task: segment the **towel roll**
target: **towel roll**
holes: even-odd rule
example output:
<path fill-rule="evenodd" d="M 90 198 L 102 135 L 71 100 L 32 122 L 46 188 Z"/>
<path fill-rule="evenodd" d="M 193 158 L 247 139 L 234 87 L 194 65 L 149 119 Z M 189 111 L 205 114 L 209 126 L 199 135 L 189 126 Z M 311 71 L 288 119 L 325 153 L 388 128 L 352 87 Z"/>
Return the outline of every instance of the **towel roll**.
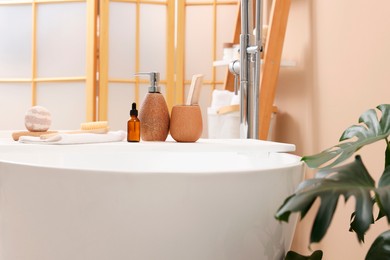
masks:
<path fill-rule="evenodd" d="M 61 133 L 50 137 L 46 139 L 41 139 L 40 137 L 26 136 L 22 136 L 18 139 L 20 143 L 37 144 L 56 144 L 60 145 L 69 144 L 88 144 L 95 143 L 114 142 L 118 142 L 123 141 L 126 137 L 126 132 L 119 130 L 121 131 L 111 131 L 105 134 L 88 133 L 74 134 L 69 134 Z"/>

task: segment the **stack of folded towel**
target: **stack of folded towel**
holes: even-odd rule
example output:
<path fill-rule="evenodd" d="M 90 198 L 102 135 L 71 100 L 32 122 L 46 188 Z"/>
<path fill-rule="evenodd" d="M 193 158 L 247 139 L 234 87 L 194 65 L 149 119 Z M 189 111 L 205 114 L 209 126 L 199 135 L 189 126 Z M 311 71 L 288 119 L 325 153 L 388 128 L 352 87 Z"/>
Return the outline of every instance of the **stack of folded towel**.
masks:
<path fill-rule="evenodd" d="M 59 133 L 43 139 L 39 137 L 29 136 L 22 136 L 18 139 L 20 143 L 41 144 L 57 144 L 61 145 L 66 144 L 84 144 L 97 143 L 112 142 L 116 142 L 123 141 L 126 137 L 126 132 L 121 130 L 119 131 L 110 131 L 104 134 L 90 133 L 79 133 L 75 134 L 63 133 Z"/>

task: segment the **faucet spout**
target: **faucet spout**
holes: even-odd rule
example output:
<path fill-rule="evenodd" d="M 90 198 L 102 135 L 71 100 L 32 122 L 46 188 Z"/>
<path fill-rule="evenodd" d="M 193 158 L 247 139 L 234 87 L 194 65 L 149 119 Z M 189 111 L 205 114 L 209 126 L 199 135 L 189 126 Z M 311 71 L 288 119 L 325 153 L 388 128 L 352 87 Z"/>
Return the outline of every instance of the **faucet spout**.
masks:
<path fill-rule="evenodd" d="M 253 12 L 253 4 L 252 0 L 241 0 L 241 24 L 240 47 L 240 60 L 239 67 L 241 104 L 240 107 L 240 138 L 245 139 L 258 139 L 259 125 L 259 95 L 261 56 L 262 45 L 261 40 L 261 12 L 262 0 L 256 0 L 256 26 L 256 39 L 253 34 L 253 20 L 252 16 Z"/>

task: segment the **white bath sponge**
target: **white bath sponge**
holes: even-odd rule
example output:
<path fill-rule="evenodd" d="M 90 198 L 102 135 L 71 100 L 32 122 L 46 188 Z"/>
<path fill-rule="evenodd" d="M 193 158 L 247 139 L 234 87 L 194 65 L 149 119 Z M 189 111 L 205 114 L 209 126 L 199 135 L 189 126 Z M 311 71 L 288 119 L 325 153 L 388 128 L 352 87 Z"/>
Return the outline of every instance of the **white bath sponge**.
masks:
<path fill-rule="evenodd" d="M 25 118 L 25 125 L 27 129 L 28 130 L 32 132 L 41 132 L 46 131 L 50 128 L 51 124 L 51 113 L 45 108 L 41 106 L 33 106 L 26 111 Z"/>

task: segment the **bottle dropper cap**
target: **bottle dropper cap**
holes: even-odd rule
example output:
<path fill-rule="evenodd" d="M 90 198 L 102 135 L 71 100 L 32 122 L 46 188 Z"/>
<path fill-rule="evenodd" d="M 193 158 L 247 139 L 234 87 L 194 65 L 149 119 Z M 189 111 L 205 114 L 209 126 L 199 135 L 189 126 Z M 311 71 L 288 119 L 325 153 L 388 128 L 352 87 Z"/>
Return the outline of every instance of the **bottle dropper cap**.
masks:
<path fill-rule="evenodd" d="M 138 110 L 136 108 L 136 103 L 134 103 L 136 102 L 132 103 L 132 109 L 130 111 L 130 116 L 138 116 Z"/>

